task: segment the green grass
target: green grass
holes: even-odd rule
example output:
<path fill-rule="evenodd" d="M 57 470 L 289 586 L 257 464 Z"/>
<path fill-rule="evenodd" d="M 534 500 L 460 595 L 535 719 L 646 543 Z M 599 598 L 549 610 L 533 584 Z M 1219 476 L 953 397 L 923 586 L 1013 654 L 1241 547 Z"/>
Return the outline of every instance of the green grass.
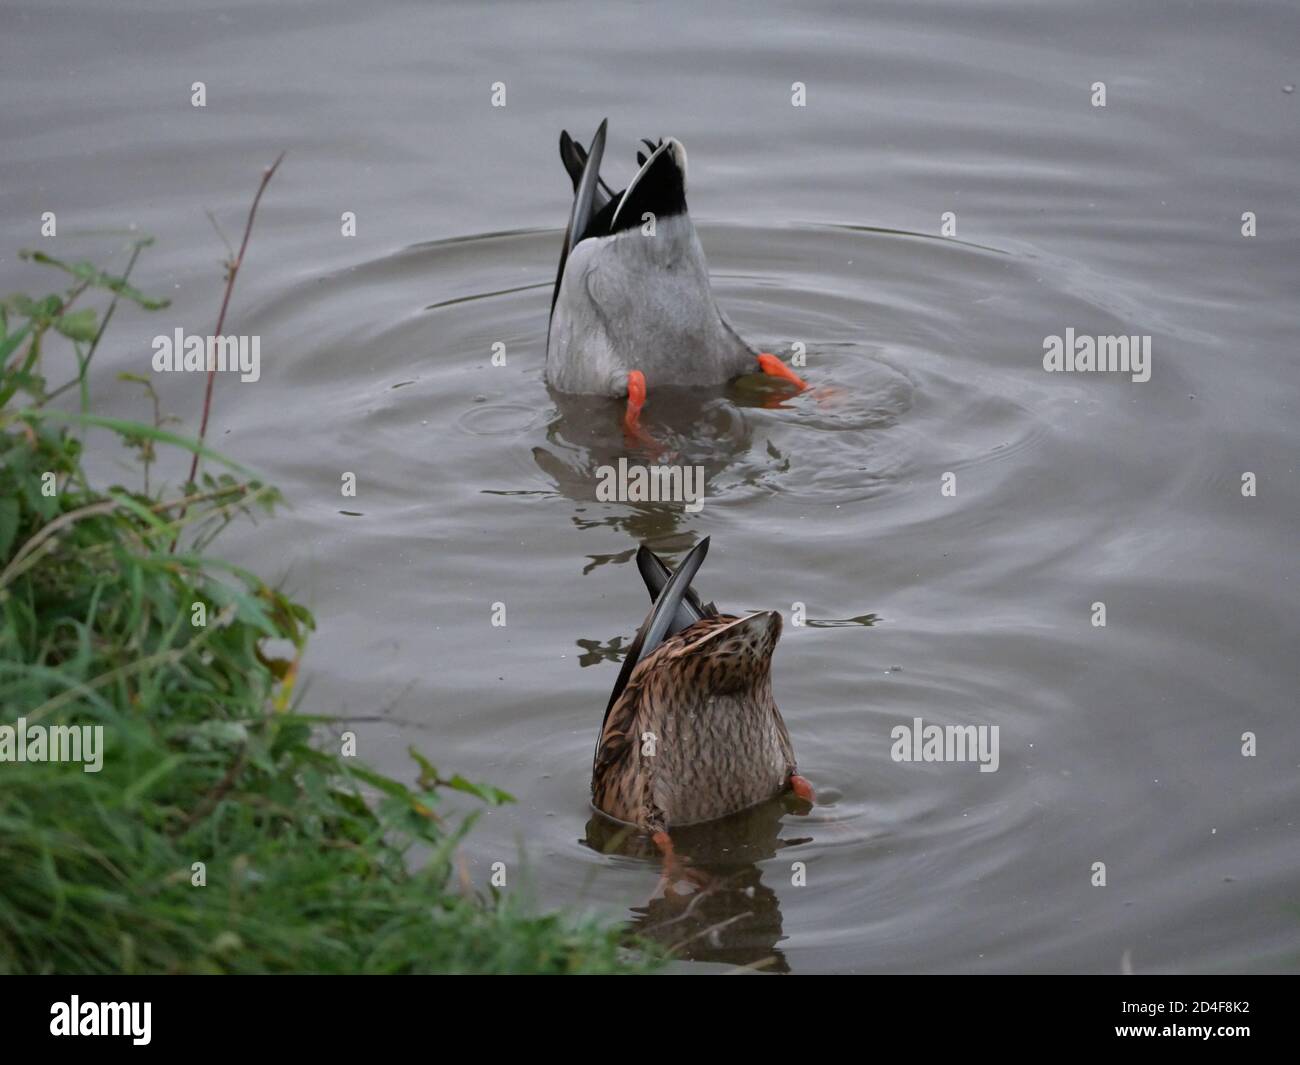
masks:
<path fill-rule="evenodd" d="M 456 849 L 475 819 L 463 806 L 511 802 L 505 793 L 440 772 L 414 751 L 410 784 L 377 773 L 350 756 L 295 695 L 299 660 L 316 621 L 281 591 L 213 554 L 212 541 L 228 523 L 270 513 L 279 497 L 244 470 L 168 429 L 147 380 L 138 377 L 149 422 L 128 422 L 92 414 L 92 359 L 105 325 L 121 300 L 148 310 L 166 305 L 131 288 L 128 277 L 30 254 L 70 277 L 70 289 L 38 300 L 12 295 L 0 309 L 0 724 L 103 726 L 103 769 L 89 774 L 80 763 L 0 763 L 0 973 L 222 972 L 619 972 L 649 969 L 656 963 L 608 924 L 535 912 L 512 897 L 470 891 L 457 871 Z M 141 464 L 140 486 L 94 486 L 83 469 L 81 434 L 92 431 L 134 450 Z M 161 454 L 188 461 L 197 450 L 211 470 L 172 490 L 149 488 Z M 50 361 L 63 362 L 69 379 L 51 389 L 43 376 Z M 79 411 L 55 411 L 49 399 L 76 390 Z M 106 314 L 81 305 L 94 296 L 110 300 Z M 57 361 L 43 350 L 54 339 L 65 350 Z"/>

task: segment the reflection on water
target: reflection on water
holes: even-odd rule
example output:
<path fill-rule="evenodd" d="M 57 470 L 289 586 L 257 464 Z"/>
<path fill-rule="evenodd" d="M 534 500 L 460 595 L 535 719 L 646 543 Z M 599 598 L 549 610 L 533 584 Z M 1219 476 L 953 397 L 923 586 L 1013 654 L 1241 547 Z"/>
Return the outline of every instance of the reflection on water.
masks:
<path fill-rule="evenodd" d="M 533 460 L 560 493 L 578 503 L 596 503 L 602 468 L 617 469 L 620 458 L 640 466 L 668 465 L 700 468 L 703 476 L 703 499 L 706 507 L 715 477 L 750 446 L 751 434 L 740 410 L 722 396 L 720 390 L 654 389 L 642 420 L 658 445 L 654 450 L 628 444 L 622 426 L 622 402 L 606 398 L 549 393 L 557 412 L 546 428 L 546 445 L 532 448 Z M 602 525 L 623 531 L 635 546 L 651 540 L 660 545 L 692 517 L 681 502 L 666 506 L 656 502 L 623 502 L 594 516 L 588 507 L 575 508 L 573 521 L 580 529 Z M 620 553 L 619 562 L 631 557 Z"/>
<path fill-rule="evenodd" d="M 265 200 L 229 319 L 238 333 L 262 336 L 262 380 L 216 391 L 210 440 L 278 485 L 293 508 L 256 529 L 232 529 L 225 550 L 300 594 L 320 621 L 302 670 L 315 713 L 354 718 L 362 752 L 393 774 L 409 771 L 409 745 L 521 799 L 486 816 L 465 847 L 475 877 L 526 841 L 540 901 L 626 916 L 689 959 L 805 971 L 1119 971 L 1294 969 L 1300 956 L 1294 556 L 1300 489 L 1294 476 L 1300 141 L 1295 135 L 1295 4 L 1195 5 L 1172 21 L 1159 4 L 823 4 L 791 34 L 789 13 L 773 4 L 664 4 L 663 23 L 688 28 L 689 48 L 647 49 L 641 7 L 602 7 L 596 49 L 587 12 L 559 3 L 485 21 L 478 5 L 262 5 L 183 0 L 145 19 L 112 5 L 78 4 L 75 19 L 31 8 L 5 20 L 0 216 L 13 234 L 31 234 L 40 211 L 57 209 L 65 257 L 101 259 L 92 232 L 134 225 L 158 238 L 133 279 L 174 299 L 168 322 L 124 309 L 98 355 L 106 414 L 140 416 L 138 391 L 113 384 L 117 372 L 146 373 L 154 334 L 212 320 L 222 249 L 202 209 L 237 225 L 251 177 L 283 147 L 289 154 Z M 678 458 L 706 469 L 705 508 L 598 501 L 592 471 L 625 452 L 618 404 L 552 396 L 543 381 L 548 302 L 571 188 L 555 156 L 559 128 L 591 128 L 607 108 L 624 159 L 634 130 L 679 136 L 691 152 L 691 202 L 720 306 L 748 341 L 785 359 L 802 344 L 810 393 L 784 396 L 759 377 L 681 399 L 652 383 L 646 421 Z M 624 648 L 647 606 L 632 560 L 638 542 L 676 557 L 703 534 L 714 540 L 699 590 L 730 610 L 804 608 L 807 625 L 787 625 L 773 663 L 774 692 L 820 804 L 802 818 L 773 806 L 683 848 L 715 887 L 682 902 L 654 894 L 658 862 L 606 851 L 586 802 L 591 745 Z M 1043 337 L 1151 335 L 1153 376 L 1145 385 L 1041 372 Z M 918 717 L 941 724 L 1001 727 L 1001 768 L 892 763 L 889 729 Z M 195 423 L 200 401 L 182 374 L 156 382 L 164 411 Z M 183 104 L 195 70 L 214 70 L 205 114 Z M 488 108 L 483 64 L 512 86 L 509 108 Z M 1086 88 L 1107 77 L 1111 104 L 1092 109 Z M 809 107 L 790 107 L 788 84 L 807 80 Z M 357 473 L 358 498 L 339 500 L 340 472 Z M 30 287 L 9 259 L 1 292 Z M 509 604 L 508 627 L 487 625 L 496 601 Z M 343 210 L 357 212 L 357 237 L 339 236 Z M 1091 887 L 1096 860 L 1111 869 L 1110 888 Z M 1243 470 L 1258 475 L 1258 497 L 1239 494 Z M 120 454 L 91 455 L 116 480 Z M 1240 235 L 1244 210 L 1258 214 L 1257 236 Z M 1241 756 L 1243 732 L 1259 736 L 1257 757 Z M 1096 601 L 1107 603 L 1107 627 L 1088 623 Z M 794 860 L 807 861 L 807 886 L 791 883 Z"/>
<path fill-rule="evenodd" d="M 803 804 L 788 796 L 765 803 L 716 822 L 673 830 L 674 847 L 686 866 L 680 878 L 669 884 L 662 878 L 652 898 L 632 909 L 631 929 L 661 945 L 675 958 L 748 967 L 767 972 L 788 972 L 789 966 L 779 945 L 784 938 L 780 896 L 770 882 L 779 876 L 791 882 L 791 863 L 798 861 L 798 847 L 810 843 L 812 837 L 793 834 L 786 815 Z M 605 855 L 615 854 L 657 861 L 657 850 L 643 835 L 596 812 L 587 823 L 583 845 Z M 779 853 L 783 860 L 772 863 Z"/>
<path fill-rule="evenodd" d="M 1185 458 L 1172 412 L 1154 439 L 1112 386 L 1042 380 L 1024 370 L 1062 321 L 1099 334 L 1119 333 L 1118 318 L 1033 261 L 939 241 L 834 227 L 702 227 L 721 305 L 758 345 L 785 352 L 796 339 L 808 345 L 810 393 L 790 397 L 751 377 L 714 391 L 652 390 L 644 421 L 679 462 L 705 468 L 705 507 L 696 515 L 677 504 L 600 501 L 596 471 L 619 460 L 658 461 L 624 441 L 618 401 L 552 395 L 542 381 L 546 312 L 535 285 L 500 286 L 499 274 L 525 269 L 541 279 L 553 270 L 554 233 L 517 233 L 426 245 L 287 289 L 260 309 L 260 329 L 280 338 L 284 361 L 263 371 L 316 413 L 297 427 L 341 463 L 367 456 L 366 534 L 349 543 L 307 504 L 301 535 L 322 543 L 327 586 L 337 585 L 357 619 L 322 629 L 309 662 L 345 714 L 393 702 L 392 764 L 401 771 L 407 743 L 450 750 L 525 802 L 490 815 L 466 846 L 484 864 L 522 835 L 540 850 L 536 885 L 545 904 L 595 900 L 691 961 L 785 969 L 967 969 L 1044 965 L 1041 959 L 1089 957 L 1091 968 L 1114 969 L 1143 926 L 1125 900 L 1074 894 L 1085 854 L 1140 851 L 1141 822 L 1108 811 L 1143 808 L 1153 746 L 1116 738 L 1150 718 L 1174 672 L 1150 673 L 1164 637 L 1106 643 L 1104 660 L 1079 603 L 1124 600 L 1133 583 L 1114 584 L 1112 544 L 1172 491 L 1166 472 Z M 659 862 L 632 843 L 608 855 L 598 825 L 575 850 L 572 825 L 588 820 L 586 771 L 602 705 L 647 602 L 631 561 L 640 542 L 676 557 L 707 532 L 716 544 L 696 586 L 725 609 L 803 611 L 805 625 L 787 626 L 773 664 L 775 692 L 820 806 L 797 822 L 774 806 L 681 846 L 699 880 L 686 897 L 655 889 Z M 890 762 L 890 728 L 918 717 L 944 724 L 1001 727 L 1003 760 L 995 775 Z M 295 451 L 277 461 L 277 481 L 314 485 L 320 458 Z M 510 626 L 489 642 L 472 622 L 484 602 L 509 602 Z M 273 455 L 280 436 L 250 417 L 238 427 L 246 446 Z M 1173 891 L 1163 864 L 1148 858 L 1131 873 L 1153 893 Z M 361 645 L 385 668 L 378 687 L 346 667 Z M 1213 598 L 1180 568 L 1158 593 Z M 780 849 L 796 839 L 811 879 L 799 889 Z M 1190 888 L 1179 895 L 1187 913 L 1229 902 Z M 1183 394 L 1189 391 L 1175 362 L 1149 384 Z M 377 304 L 368 330 L 342 314 L 363 297 Z M 486 297 L 428 303 L 430 288 L 471 295 L 478 284 Z M 368 334 L 369 369 L 357 370 L 357 336 Z M 503 368 L 489 358 L 499 336 L 512 354 Z M 957 495 L 938 491 L 944 473 L 956 473 Z M 393 696 L 388 677 L 417 687 Z M 780 271 L 779 300 L 764 271 Z"/>

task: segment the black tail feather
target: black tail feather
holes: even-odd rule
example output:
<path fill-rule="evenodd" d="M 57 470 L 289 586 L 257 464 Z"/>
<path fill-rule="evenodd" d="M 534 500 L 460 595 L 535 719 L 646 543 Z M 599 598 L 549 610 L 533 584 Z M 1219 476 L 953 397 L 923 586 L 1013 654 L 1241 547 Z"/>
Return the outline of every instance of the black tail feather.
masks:
<path fill-rule="evenodd" d="M 636 563 L 652 600 L 656 599 L 670 578 L 672 572 L 664 561 L 646 546 L 642 545 L 636 554 Z M 713 603 L 703 603 L 693 587 L 687 589 L 670 625 L 667 635 L 673 635 L 705 617 L 716 616 L 719 612 Z"/>
<path fill-rule="evenodd" d="M 570 251 L 586 234 L 597 209 L 595 203 L 599 190 L 599 171 L 604 149 L 607 124 L 606 118 L 601 123 L 592 139 L 590 152 L 583 161 L 580 175 L 575 185 L 575 196 L 568 227 L 565 234 L 552 300 L 552 314 L 557 300 L 566 262 Z M 569 164 L 568 156 L 575 153 L 566 151 L 566 140 L 570 150 L 578 146 L 564 133 L 561 138 L 561 156 L 568 170 Z"/>
<path fill-rule="evenodd" d="M 703 562 L 708 550 L 709 538 L 705 536 L 690 552 L 662 587 L 651 610 L 636 635 L 625 657 L 605 711 L 605 720 L 625 688 L 636 666 L 663 642 L 682 602 L 688 594 L 691 582 Z"/>
<path fill-rule="evenodd" d="M 560 153 L 562 162 L 572 181 L 575 195 L 581 180 L 588 154 L 580 142 L 574 141 L 567 131 L 561 131 L 560 144 Z M 601 210 L 614 194 L 602 177 L 597 175 L 598 190 L 593 200 L 595 212 Z"/>

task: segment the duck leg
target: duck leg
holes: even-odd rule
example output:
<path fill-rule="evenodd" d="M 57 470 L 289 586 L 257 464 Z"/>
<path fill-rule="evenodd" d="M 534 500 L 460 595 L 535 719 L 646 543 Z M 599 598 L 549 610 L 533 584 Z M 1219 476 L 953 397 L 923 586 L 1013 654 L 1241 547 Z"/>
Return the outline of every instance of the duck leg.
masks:
<path fill-rule="evenodd" d="M 652 841 L 658 849 L 663 859 L 665 872 L 674 870 L 679 862 L 670 836 L 666 831 L 660 830 L 652 834 Z"/>
<path fill-rule="evenodd" d="M 673 897 L 682 898 L 682 893 L 672 889 L 676 884 L 685 881 L 693 885 L 696 891 L 705 889 L 712 885 L 713 879 L 709 874 L 687 867 L 684 860 L 678 856 L 668 833 L 662 829 L 653 833 L 652 840 L 659 850 L 663 860 L 662 871 L 652 899 Z"/>
<path fill-rule="evenodd" d="M 624 418 L 624 427 L 626 432 L 630 437 L 641 433 L 640 417 L 646 398 L 646 385 L 644 374 L 638 370 L 633 370 L 628 373 L 627 382 L 627 403 Z"/>
<path fill-rule="evenodd" d="M 624 435 L 629 445 L 640 446 L 658 452 L 661 444 L 640 425 L 640 416 L 646 401 L 647 388 L 644 374 L 637 369 L 628 372 L 627 383 L 627 403 L 623 421 Z"/>
<path fill-rule="evenodd" d="M 787 366 L 775 355 L 768 353 L 760 353 L 757 358 L 762 372 L 768 375 L 786 380 L 794 384 L 801 391 L 807 389 L 807 385 L 792 369 Z"/>

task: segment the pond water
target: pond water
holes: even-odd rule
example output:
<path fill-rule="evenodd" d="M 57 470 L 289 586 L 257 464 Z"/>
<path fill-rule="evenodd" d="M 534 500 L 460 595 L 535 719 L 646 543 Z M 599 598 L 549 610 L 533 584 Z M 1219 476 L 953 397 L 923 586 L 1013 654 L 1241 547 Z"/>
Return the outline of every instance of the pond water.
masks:
<path fill-rule="evenodd" d="M 204 210 L 236 237 L 262 166 L 289 151 L 263 202 L 226 331 L 261 336 L 261 380 L 218 382 L 209 441 L 280 486 L 291 506 L 274 521 L 230 532 L 224 552 L 290 587 L 320 621 L 304 667 L 311 710 L 349 719 L 366 759 L 407 778 L 412 744 L 443 768 L 508 789 L 519 803 L 487 813 L 464 853 L 476 884 L 504 860 L 513 891 L 621 917 L 675 947 L 686 972 L 742 966 L 789 972 L 1295 970 L 1300 960 L 1300 728 L 1297 724 L 1296 473 L 1300 9 L 1289 3 L 968 2 L 823 5 L 795 16 L 780 5 L 357 4 L 11 3 L 4 17 L 0 288 L 38 288 L 18 246 L 121 262 L 123 227 L 157 237 L 133 276 L 174 306 L 154 315 L 122 309 L 99 360 L 96 394 L 107 414 L 148 417 L 138 390 L 115 373 L 147 373 L 154 334 L 213 329 L 225 251 Z M 645 423 L 707 475 L 705 507 L 598 501 L 594 470 L 626 454 L 615 404 L 553 396 L 542 382 L 549 298 L 571 191 L 555 150 L 561 127 L 583 140 L 609 115 L 606 171 L 622 186 L 640 137 L 678 136 L 690 151 L 690 198 L 720 304 L 747 339 L 785 357 L 802 342 L 811 392 L 791 398 L 753 380 L 685 396 L 652 392 Z M 648 606 L 632 558 L 641 542 L 675 560 L 704 534 L 713 544 L 696 586 L 726 611 L 779 609 L 787 620 L 774 662 L 774 691 L 819 802 L 809 813 L 779 802 L 680 836 L 710 890 L 690 899 L 655 898 L 657 863 L 590 811 L 590 754 L 619 659 Z M 893 761 L 891 729 L 923 723 L 999 727 L 999 767 Z M 1150 375 L 1043 371 L 1044 339 L 1075 335 L 1151 337 Z M 197 427 L 202 378 L 176 373 L 155 380 L 165 408 Z M 126 452 L 97 455 L 105 472 L 131 477 Z M 41 242 L 43 211 L 56 211 L 59 237 Z M 342 473 L 357 474 L 357 497 L 340 496 Z M 191 106 L 192 82 L 206 83 L 206 108 Z"/>

